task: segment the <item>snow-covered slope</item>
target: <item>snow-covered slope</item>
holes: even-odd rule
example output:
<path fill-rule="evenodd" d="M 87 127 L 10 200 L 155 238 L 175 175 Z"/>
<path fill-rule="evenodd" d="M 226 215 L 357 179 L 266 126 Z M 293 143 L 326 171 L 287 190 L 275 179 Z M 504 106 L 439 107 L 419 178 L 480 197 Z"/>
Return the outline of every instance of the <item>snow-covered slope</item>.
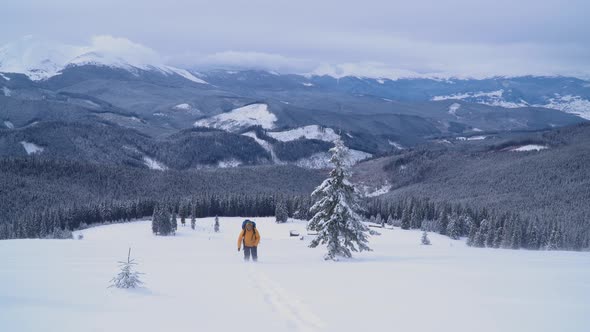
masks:
<path fill-rule="evenodd" d="M 154 159 L 147 156 L 144 156 L 143 159 L 145 165 L 149 168 L 155 170 L 159 170 L 163 171 L 168 169 L 168 167 Z"/>
<path fill-rule="evenodd" d="M 331 154 L 328 152 L 321 152 L 312 155 L 312 156 L 298 160 L 294 163 L 298 166 L 306 168 L 317 169 L 323 169 L 330 168 L 334 165 L 330 162 Z M 354 165 L 359 162 L 365 159 L 372 157 L 372 155 L 365 152 L 352 149 L 349 149 L 349 153 L 348 160 L 346 160 L 346 164 L 350 166 Z"/>
<path fill-rule="evenodd" d="M 586 119 L 590 119 L 590 101 L 579 96 L 554 94 L 552 98 L 546 98 L 546 102 L 536 104 L 527 102 L 521 99 L 517 102 L 511 101 L 507 101 L 504 95 L 505 91 L 501 89 L 496 91 L 484 92 L 471 92 L 447 95 L 436 96 L 432 98 L 433 101 L 448 100 L 461 100 L 476 103 L 507 108 L 534 107 L 541 107 L 559 110 L 568 113 L 574 114 Z M 454 115 L 461 105 L 454 104 L 449 107 L 449 113 Z"/>
<path fill-rule="evenodd" d="M 243 135 L 252 138 L 263 148 L 270 153 L 273 162 L 280 163 L 280 162 L 273 149 L 272 145 L 268 142 L 257 137 L 256 133 L 252 131 L 253 132 L 248 132 L 241 135 Z"/>
<path fill-rule="evenodd" d="M 181 110 L 188 110 L 192 109 L 192 106 L 190 104 L 186 103 L 182 103 L 180 104 L 176 105 L 172 108 L 174 109 Z"/>
<path fill-rule="evenodd" d="M 567 95 L 563 96 L 556 94 L 554 97 L 549 99 L 547 104 L 543 105 L 543 107 L 555 109 L 563 111 L 569 113 L 575 114 L 583 118 L 590 120 L 590 100 L 583 99 L 582 97 L 578 96 Z"/>
<path fill-rule="evenodd" d="M 220 233 L 213 233 L 213 218 L 196 219 L 197 231 L 180 225 L 177 236 L 157 237 L 152 235 L 149 221 L 103 226 L 82 231 L 84 240 L 0 240 L 0 320 L 3 330 L 12 332 L 149 331 L 245 331 L 244 324 L 252 324 L 252 330 L 264 332 L 303 331 L 414 331 L 492 332 L 503 331 L 534 332 L 551 331 L 586 332 L 590 322 L 587 309 L 590 304 L 590 253 L 467 248 L 465 242 L 430 233 L 431 246 L 420 246 L 420 232 L 395 229 L 379 229 L 382 235 L 371 238 L 370 245 L 374 251 L 357 254 L 350 261 L 324 262 L 322 248 L 310 249 L 304 222 L 275 223 L 273 218 L 254 218 L 262 238 L 258 251 L 260 260 L 257 264 L 243 262 L 241 252 L 236 251 L 236 241 L 243 218 L 220 217 Z M 145 283 L 144 288 L 129 290 L 106 288 L 118 270 L 117 262 L 126 259 L 129 248 Z M 289 236 L 289 230 L 296 230 L 304 236 L 304 240 Z"/>
<path fill-rule="evenodd" d="M 270 129 L 274 128 L 277 117 L 269 111 L 267 104 L 257 103 L 259 104 L 252 104 L 238 108 L 226 113 L 221 114 L 195 122 L 194 126 L 201 127 L 208 127 L 226 130 L 229 131 L 235 131 L 252 126 L 258 125 L 265 129 Z"/>
<path fill-rule="evenodd" d="M 461 105 L 457 103 L 453 103 L 453 104 L 449 106 L 448 113 L 457 116 L 456 113 L 459 109 L 460 109 Z"/>
<path fill-rule="evenodd" d="M 480 91 L 478 92 L 472 92 L 464 93 L 442 96 L 436 96 L 432 98 L 433 101 L 448 100 L 466 100 L 466 101 L 484 104 L 492 106 L 496 106 L 508 108 L 512 108 L 525 107 L 529 106 L 527 103 L 521 100 L 520 102 L 511 102 L 507 101 L 503 98 L 504 90 L 500 89 L 495 91 L 485 92 Z M 449 109 L 449 113 L 451 113 L 451 109 Z M 450 105 L 452 106 L 456 104 Z M 458 109 L 457 107 L 455 111 Z"/>
<path fill-rule="evenodd" d="M 530 145 L 525 145 L 517 147 L 510 149 L 510 151 L 520 152 L 537 151 L 543 150 L 548 148 L 547 146 L 534 144 L 528 144 Z"/>
<path fill-rule="evenodd" d="M 37 145 L 33 143 L 24 141 L 22 141 L 20 142 L 23 147 L 28 155 L 30 155 L 43 152 L 44 148 Z"/>
<path fill-rule="evenodd" d="M 149 71 L 156 71 L 165 75 L 177 75 L 194 82 L 203 84 L 207 83 L 185 70 L 165 65 L 159 55 L 154 51 L 142 45 L 134 43 L 124 38 L 116 38 L 109 36 L 97 36 L 93 38 L 90 45 L 80 46 L 69 45 L 40 40 L 29 35 L 15 42 L 0 47 L 0 72 L 21 73 L 26 75 L 33 80 L 43 80 L 60 74 L 62 70 L 68 67 L 87 65 L 102 66 L 123 69 L 135 73 L 140 70 Z"/>
<path fill-rule="evenodd" d="M 296 140 L 300 138 L 313 139 L 320 140 L 328 142 L 333 142 L 339 138 L 340 136 L 334 132 L 334 130 L 330 128 L 323 128 L 317 125 L 311 125 L 279 132 L 268 132 L 268 135 L 278 140 L 283 142 Z"/>

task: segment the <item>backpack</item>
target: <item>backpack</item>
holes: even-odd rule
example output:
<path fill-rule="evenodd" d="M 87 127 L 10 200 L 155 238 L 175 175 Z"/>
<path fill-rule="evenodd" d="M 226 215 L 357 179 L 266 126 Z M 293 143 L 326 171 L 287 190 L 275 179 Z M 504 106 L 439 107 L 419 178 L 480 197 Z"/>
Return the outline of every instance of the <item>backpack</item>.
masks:
<path fill-rule="evenodd" d="M 253 228 L 255 231 L 256 227 L 256 223 L 253 221 L 247 219 L 243 221 L 242 225 L 242 229 L 245 230 L 245 227 L 248 222 L 252 223 L 253 224 Z"/>

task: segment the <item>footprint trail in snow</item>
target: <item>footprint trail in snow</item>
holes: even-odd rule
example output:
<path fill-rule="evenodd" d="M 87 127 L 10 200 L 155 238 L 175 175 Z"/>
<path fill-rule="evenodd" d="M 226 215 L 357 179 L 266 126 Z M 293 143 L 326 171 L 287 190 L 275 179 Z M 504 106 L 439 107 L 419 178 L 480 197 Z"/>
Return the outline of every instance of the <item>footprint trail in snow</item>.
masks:
<path fill-rule="evenodd" d="M 321 319 L 314 314 L 298 297 L 290 293 L 278 283 L 270 278 L 264 272 L 257 270 L 255 267 L 249 266 L 249 275 L 253 282 L 253 284 L 264 296 L 265 300 L 286 322 L 288 328 L 297 331 L 317 331 L 322 330 L 325 326 Z"/>

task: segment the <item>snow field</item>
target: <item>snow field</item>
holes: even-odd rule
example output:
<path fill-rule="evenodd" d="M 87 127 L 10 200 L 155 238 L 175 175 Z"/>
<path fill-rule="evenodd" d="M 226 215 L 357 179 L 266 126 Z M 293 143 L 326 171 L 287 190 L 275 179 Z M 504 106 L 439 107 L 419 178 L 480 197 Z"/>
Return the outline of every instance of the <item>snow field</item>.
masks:
<path fill-rule="evenodd" d="M 530 145 L 525 145 L 514 148 L 509 151 L 512 151 L 519 152 L 538 151 L 543 150 L 548 148 L 547 146 L 535 144 L 528 144 Z"/>
<path fill-rule="evenodd" d="M 430 233 L 431 246 L 420 246 L 421 231 L 378 229 L 383 235 L 371 238 L 370 244 L 374 251 L 356 254 L 354 259 L 337 262 L 323 261 L 324 248 L 311 249 L 306 247 L 310 239 L 305 230 L 305 222 L 274 223 L 274 218 L 254 218 L 262 237 L 258 263 L 244 263 L 235 245 L 243 218 L 220 217 L 221 233 L 213 233 L 213 218 L 197 219 L 197 231 L 179 224 L 177 236 L 159 237 L 152 235 L 149 221 L 101 226 L 81 231 L 84 240 L 0 240 L 0 325 L 8 331 L 224 331 L 233 330 L 282 331 L 354 331 L 358 330 L 443 331 L 587 331 L 590 321 L 587 311 L 590 300 L 590 253 L 521 251 L 467 248 L 463 242 Z M 118 272 L 117 261 L 125 259 L 130 246 L 146 288 L 131 290 L 107 288 L 110 280 Z M 306 238 L 289 237 L 289 230 L 298 230 Z"/>
<path fill-rule="evenodd" d="M 296 140 L 302 137 L 309 139 L 313 139 L 320 140 L 328 142 L 333 142 L 340 138 L 340 136 L 334 132 L 333 128 L 326 128 L 322 129 L 319 125 L 310 125 L 308 126 L 300 127 L 284 131 L 276 132 L 268 132 L 268 135 L 280 141 L 286 142 Z"/>
<path fill-rule="evenodd" d="M 259 103 L 260 104 L 252 104 L 234 109 L 229 112 L 221 114 L 195 122 L 194 126 L 208 127 L 230 131 L 235 131 L 247 127 L 258 125 L 265 129 L 273 129 L 278 118 L 268 110 L 268 105 Z"/>
<path fill-rule="evenodd" d="M 22 141 L 20 142 L 23 147 L 28 155 L 39 153 L 43 152 L 44 148 L 37 145 L 33 143 L 24 141 Z"/>

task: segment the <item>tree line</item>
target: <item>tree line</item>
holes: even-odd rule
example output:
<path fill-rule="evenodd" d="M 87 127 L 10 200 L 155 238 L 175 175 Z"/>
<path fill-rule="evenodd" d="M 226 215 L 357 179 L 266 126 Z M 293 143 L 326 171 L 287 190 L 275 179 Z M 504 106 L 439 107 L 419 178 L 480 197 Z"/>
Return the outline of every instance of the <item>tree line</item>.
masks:
<path fill-rule="evenodd" d="M 482 247 L 516 249 L 547 250 L 590 250 L 590 234 L 586 228 L 566 229 L 569 224 L 564 221 L 556 220 L 550 223 L 542 222 L 538 219 L 529 219 L 521 217 L 518 213 L 502 212 L 485 208 L 480 209 L 457 204 L 436 202 L 426 199 L 413 197 L 397 200 L 381 199 L 373 199 L 366 202 L 367 208 L 367 216 L 377 223 L 385 223 L 405 229 L 418 229 L 435 232 L 456 239 L 467 236 L 467 245 L 474 247 Z"/>
<path fill-rule="evenodd" d="M 182 223 L 188 218 L 202 218 L 220 215 L 227 216 L 250 216 L 255 217 L 274 216 L 278 210 L 283 215 L 307 220 L 311 201 L 307 195 L 286 195 L 274 193 L 238 194 L 204 193 L 183 198 L 171 197 L 159 199 L 113 200 L 96 203 L 65 205 L 34 210 L 28 210 L 5 223 L 0 223 L 0 239 L 45 238 L 71 238 L 73 230 L 79 229 L 98 224 L 124 222 L 146 217 L 153 217 L 168 213 L 179 217 Z M 279 222 L 285 222 L 287 218 L 283 218 Z M 165 218 L 170 216 L 161 216 Z"/>

